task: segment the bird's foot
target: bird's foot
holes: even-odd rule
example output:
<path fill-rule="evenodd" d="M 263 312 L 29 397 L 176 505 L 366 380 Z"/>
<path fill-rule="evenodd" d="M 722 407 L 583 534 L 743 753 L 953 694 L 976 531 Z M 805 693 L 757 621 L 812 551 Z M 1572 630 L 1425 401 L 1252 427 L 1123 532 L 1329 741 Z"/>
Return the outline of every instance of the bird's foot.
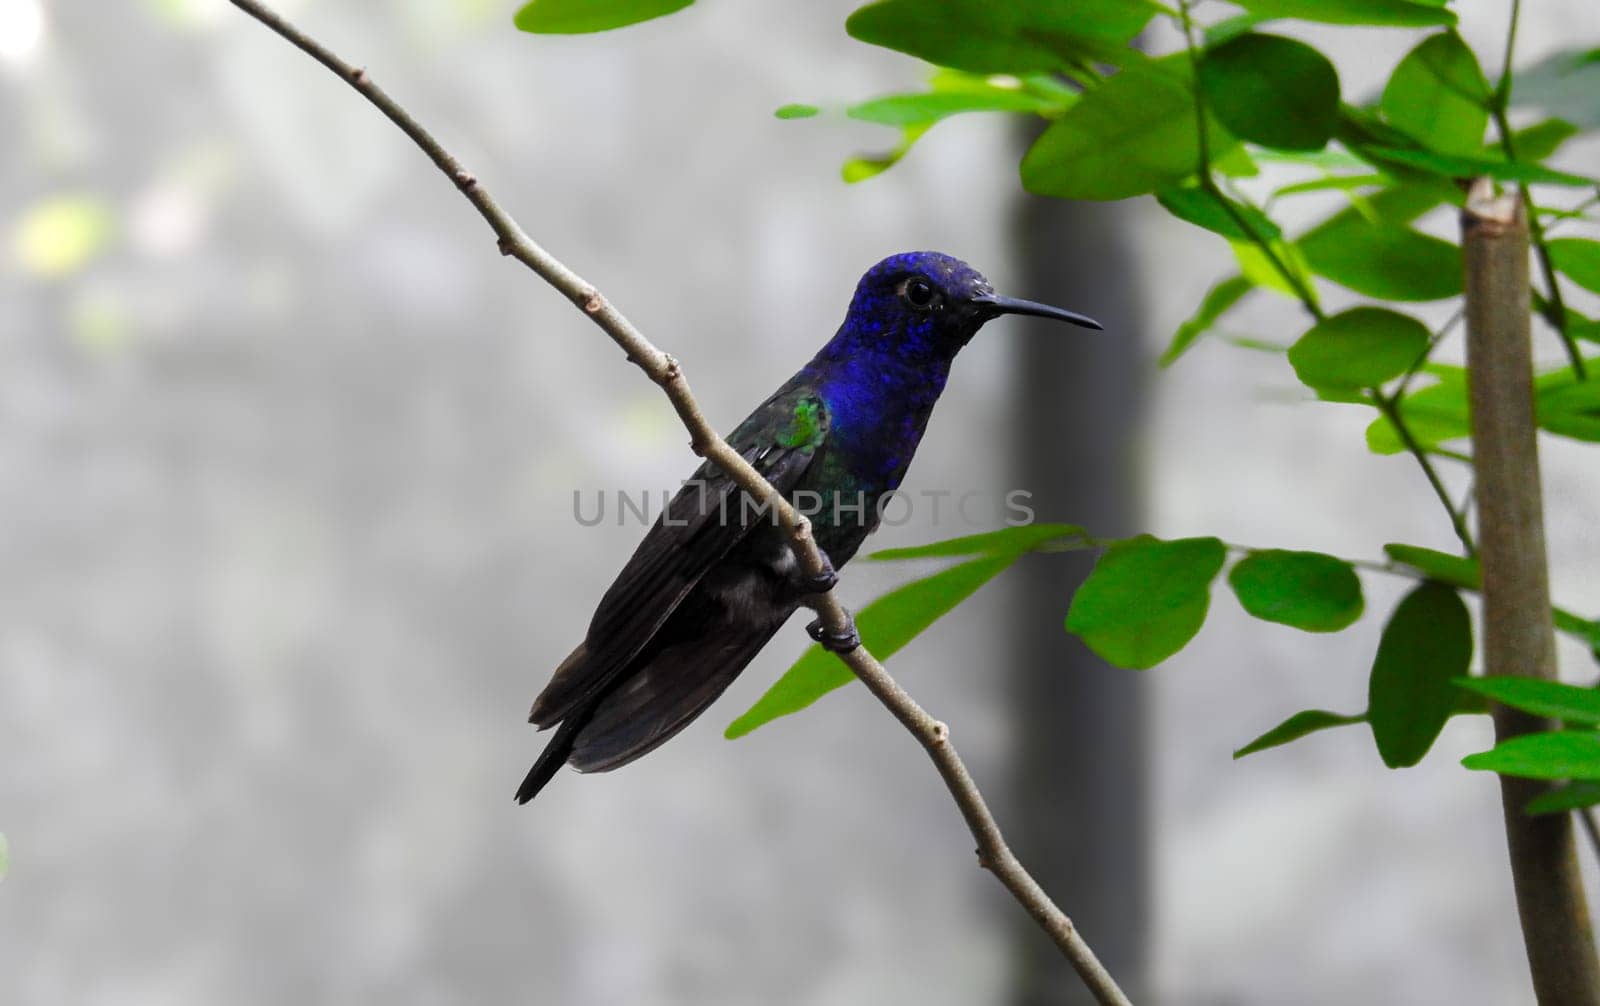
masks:
<path fill-rule="evenodd" d="M 816 574 L 802 574 L 797 577 L 796 586 L 799 592 L 804 595 L 811 595 L 827 593 L 838 583 L 839 577 L 831 562 L 825 554 L 821 554 L 823 566 L 822 571 Z"/>
<path fill-rule="evenodd" d="M 846 609 L 842 609 L 847 623 L 843 631 L 835 632 L 829 629 L 822 617 L 817 618 L 807 625 L 806 629 L 811 638 L 822 645 L 824 649 L 837 654 L 849 653 L 861 646 L 861 640 L 852 614 Z"/>

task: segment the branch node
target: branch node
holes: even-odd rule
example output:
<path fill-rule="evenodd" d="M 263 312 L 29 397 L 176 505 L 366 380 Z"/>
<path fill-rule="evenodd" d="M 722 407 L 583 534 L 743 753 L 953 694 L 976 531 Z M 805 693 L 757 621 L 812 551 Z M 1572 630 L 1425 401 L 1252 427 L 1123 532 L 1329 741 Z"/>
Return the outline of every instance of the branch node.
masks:
<path fill-rule="evenodd" d="M 470 192 L 476 189 L 478 184 L 476 177 L 465 169 L 460 169 L 454 175 L 454 179 L 457 184 L 462 190 Z"/>
<path fill-rule="evenodd" d="M 513 247 L 511 242 L 505 237 L 498 238 L 497 246 L 500 252 L 504 256 L 510 256 L 513 252 Z"/>
<path fill-rule="evenodd" d="M 677 358 L 668 353 L 661 353 L 661 380 L 663 384 L 669 383 L 680 380 L 683 376 L 681 366 Z"/>
<path fill-rule="evenodd" d="M 580 305 L 583 311 L 590 316 L 598 315 L 605 308 L 605 301 L 602 295 L 596 290 L 591 289 Z"/>
<path fill-rule="evenodd" d="M 949 738 L 949 729 L 947 724 L 942 721 L 934 720 L 929 729 L 929 735 L 931 743 L 936 746 L 941 746 L 947 743 Z"/>
<path fill-rule="evenodd" d="M 354 68 L 349 77 L 353 83 L 359 86 L 365 84 L 369 79 L 365 67 Z"/>

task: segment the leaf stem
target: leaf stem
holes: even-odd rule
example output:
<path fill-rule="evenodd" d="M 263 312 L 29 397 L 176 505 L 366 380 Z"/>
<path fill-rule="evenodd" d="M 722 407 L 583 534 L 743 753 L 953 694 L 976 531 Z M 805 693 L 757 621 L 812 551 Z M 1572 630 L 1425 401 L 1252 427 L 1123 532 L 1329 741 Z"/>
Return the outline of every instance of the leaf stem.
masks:
<path fill-rule="evenodd" d="M 1469 557 L 1477 557 L 1477 548 L 1464 519 L 1454 503 L 1433 465 L 1403 419 L 1396 400 L 1384 394 L 1381 389 L 1371 388 L 1369 393 L 1374 404 L 1394 427 L 1402 443 L 1417 461 L 1434 492 L 1449 516 L 1454 531 Z"/>
<path fill-rule="evenodd" d="M 1392 398 L 1397 402 L 1401 401 L 1411 382 L 1424 366 L 1434 350 L 1464 318 L 1464 309 L 1460 309 L 1433 333 L 1424 349 L 1401 377 Z"/>

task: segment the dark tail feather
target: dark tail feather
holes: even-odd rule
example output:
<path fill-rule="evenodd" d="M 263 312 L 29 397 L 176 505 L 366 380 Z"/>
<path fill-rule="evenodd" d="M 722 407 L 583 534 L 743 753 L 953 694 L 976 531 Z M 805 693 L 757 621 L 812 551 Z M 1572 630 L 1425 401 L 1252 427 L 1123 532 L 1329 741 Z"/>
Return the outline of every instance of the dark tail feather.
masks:
<path fill-rule="evenodd" d="M 575 708 L 569 700 L 561 724 L 517 791 L 517 802 L 527 804 L 569 760 L 579 772 L 601 772 L 622 766 L 646 754 L 676 734 L 719 697 L 779 628 L 782 622 L 752 626 L 718 626 L 709 643 L 699 638 L 655 653 L 640 667 L 631 667 L 596 694 L 583 699 Z M 536 703 L 533 721 L 547 723 L 554 717 Z M 563 669 L 584 659 L 582 646 L 563 665 Z"/>
<path fill-rule="evenodd" d="M 526 804 L 535 797 L 567 761 L 573 751 L 578 734 L 593 716 L 593 704 L 589 707 L 572 713 L 561 724 L 530 770 L 516 793 L 517 804 Z"/>
<path fill-rule="evenodd" d="M 649 753 L 687 726 L 723 693 L 779 628 L 778 624 L 752 627 L 723 626 L 713 633 L 711 642 L 698 640 L 666 649 L 611 693 L 604 696 L 586 715 L 571 756 L 572 764 L 581 772 L 601 772 L 617 768 Z"/>

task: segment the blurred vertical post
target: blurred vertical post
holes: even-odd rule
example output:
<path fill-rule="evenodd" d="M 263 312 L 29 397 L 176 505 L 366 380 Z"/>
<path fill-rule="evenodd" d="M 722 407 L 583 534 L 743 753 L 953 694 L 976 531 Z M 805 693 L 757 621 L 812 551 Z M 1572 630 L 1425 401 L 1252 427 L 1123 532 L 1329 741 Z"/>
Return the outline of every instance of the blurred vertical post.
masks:
<path fill-rule="evenodd" d="M 1525 203 L 1514 194 L 1496 196 L 1492 184 L 1481 178 L 1473 187 L 1461 217 L 1464 257 L 1472 436 L 1483 582 L 1483 649 L 1485 674 L 1557 679 L 1536 437 L 1530 333 L 1529 235 Z M 1536 995 L 1541 1006 L 1592 1006 L 1600 1002 L 1600 972 L 1568 814 L 1526 815 L 1527 801 L 1551 788 L 1549 782 L 1501 777 L 1504 817 L 1519 914 Z M 1497 741 L 1555 726 L 1551 721 L 1501 706 L 1494 711 Z"/>
<path fill-rule="evenodd" d="M 1093 564 L 1087 553 L 1025 559 L 1018 567 L 1011 625 L 1016 765 L 1006 823 L 1020 857 L 1091 942 L 1135 1002 L 1145 1001 L 1148 886 L 1147 741 L 1144 680 L 1138 673 L 1110 667 L 1065 632 L 1063 624 L 1071 594 Z M 1024 197 L 1015 231 L 1028 296 L 1087 312 L 1105 324 L 1105 333 L 1039 334 L 1015 341 L 1021 355 L 1020 390 L 1011 438 L 1014 454 L 1012 486 L 1031 490 L 1037 519 L 1079 523 L 1101 536 L 1128 534 L 1140 526 L 1139 486 L 1132 448 L 1141 417 L 1139 319 L 1127 206 Z M 1031 930 L 1018 933 L 1020 964 L 1015 1001 L 1023 1006 L 1088 1003 L 1083 985 L 1050 943 Z"/>

